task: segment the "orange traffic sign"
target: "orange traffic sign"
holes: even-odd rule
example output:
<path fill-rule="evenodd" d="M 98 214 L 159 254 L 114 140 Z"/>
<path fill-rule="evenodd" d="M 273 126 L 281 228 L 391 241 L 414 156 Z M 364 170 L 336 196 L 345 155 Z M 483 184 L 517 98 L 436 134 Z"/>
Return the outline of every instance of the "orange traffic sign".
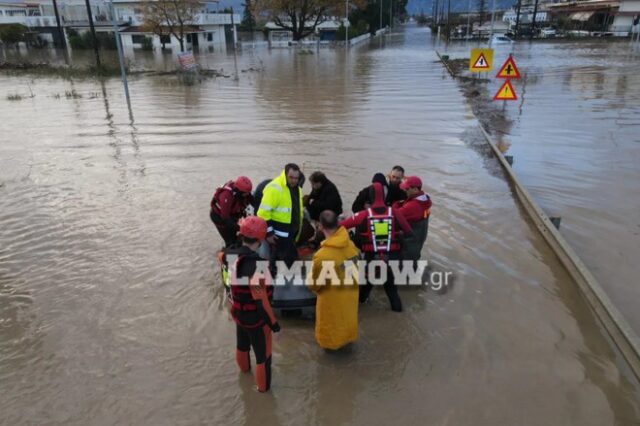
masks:
<path fill-rule="evenodd" d="M 494 100 L 505 100 L 503 101 L 512 100 L 517 100 L 517 96 L 515 91 L 512 85 L 510 80 L 506 80 L 494 96 Z"/>
<path fill-rule="evenodd" d="M 498 78 L 505 78 L 518 79 L 521 77 L 518 69 L 516 65 L 515 61 L 510 54 L 508 58 L 498 72 L 496 76 Z"/>
<path fill-rule="evenodd" d="M 488 72 L 492 70 L 493 66 L 493 49 L 487 49 L 473 48 L 471 52 L 469 63 L 469 70 L 472 72 Z"/>

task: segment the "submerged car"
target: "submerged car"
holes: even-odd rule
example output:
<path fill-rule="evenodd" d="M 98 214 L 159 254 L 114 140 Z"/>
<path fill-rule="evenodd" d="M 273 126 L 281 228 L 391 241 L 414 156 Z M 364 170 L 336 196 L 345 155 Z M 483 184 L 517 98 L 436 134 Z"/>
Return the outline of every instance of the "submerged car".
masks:
<path fill-rule="evenodd" d="M 500 44 L 509 44 L 515 42 L 510 38 L 505 35 L 495 34 L 494 34 L 491 39 L 491 45 Z"/>

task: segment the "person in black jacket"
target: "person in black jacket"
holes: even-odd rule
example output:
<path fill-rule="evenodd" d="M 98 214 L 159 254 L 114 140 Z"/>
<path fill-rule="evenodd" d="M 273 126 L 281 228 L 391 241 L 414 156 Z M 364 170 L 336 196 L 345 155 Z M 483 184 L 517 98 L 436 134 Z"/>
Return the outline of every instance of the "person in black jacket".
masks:
<path fill-rule="evenodd" d="M 342 207 L 342 201 L 338 190 L 334 183 L 327 179 L 324 173 L 317 171 L 310 175 L 309 179 L 312 186 L 312 190 L 310 194 L 304 197 L 304 205 L 307 209 L 312 220 L 318 221 L 320 213 L 326 210 L 333 211 L 337 216 L 343 212 Z"/>
<path fill-rule="evenodd" d="M 389 179 L 391 183 L 388 182 L 386 177 L 381 173 L 374 174 L 371 183 L 380 183 L 383 187 L 386 206 L 391 206 L 394 202 L 406 199 L 406 194 L 399 187 L 399 182 L 401 182 L 404 177 L 404 169 L 400 166 L 394 166 L 389 174 Z M 371 205 L 373 200 L 370 199 L 371 190 L 372 186 L 371 185 L 361 189 L 352 205 L 352 211 L 354 214 L 367 208 Z"/>

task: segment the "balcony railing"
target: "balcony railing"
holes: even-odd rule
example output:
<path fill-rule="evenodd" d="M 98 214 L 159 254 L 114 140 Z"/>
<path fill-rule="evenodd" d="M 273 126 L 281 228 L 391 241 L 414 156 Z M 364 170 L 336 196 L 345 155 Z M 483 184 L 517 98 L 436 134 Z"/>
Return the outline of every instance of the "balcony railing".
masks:
<path fill-rule="evenodd" d="M 19 24 L 24 25 L 31 28 L 36 27 L 52 27 L 56 26 L 56 21 L 54 16 L 2 16 L 0 19 L 0 24 Z"/>

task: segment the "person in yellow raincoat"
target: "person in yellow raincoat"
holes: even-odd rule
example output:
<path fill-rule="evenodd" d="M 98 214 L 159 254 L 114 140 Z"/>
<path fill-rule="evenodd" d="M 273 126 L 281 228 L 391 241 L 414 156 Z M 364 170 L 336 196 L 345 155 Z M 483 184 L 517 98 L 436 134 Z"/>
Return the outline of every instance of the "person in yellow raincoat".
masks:
<path fill-rule="evenodd" d="M 310 277 L 309 287 L 317 296 L 316 313 L 315 336 L 318 343 L 323 349 L 336 350 L 348 344 L 356 341 L 358 337 L 358 311 L 359 297 L 356 268 L 359 252 L 351 240 L 346 229 L 339 226 L 336 214 L 331 211 L 325 211 L 320 214 L 319 221 L 319 229 L 325 236 L 320 248 L 313 257 L 313 265 Z"/>

